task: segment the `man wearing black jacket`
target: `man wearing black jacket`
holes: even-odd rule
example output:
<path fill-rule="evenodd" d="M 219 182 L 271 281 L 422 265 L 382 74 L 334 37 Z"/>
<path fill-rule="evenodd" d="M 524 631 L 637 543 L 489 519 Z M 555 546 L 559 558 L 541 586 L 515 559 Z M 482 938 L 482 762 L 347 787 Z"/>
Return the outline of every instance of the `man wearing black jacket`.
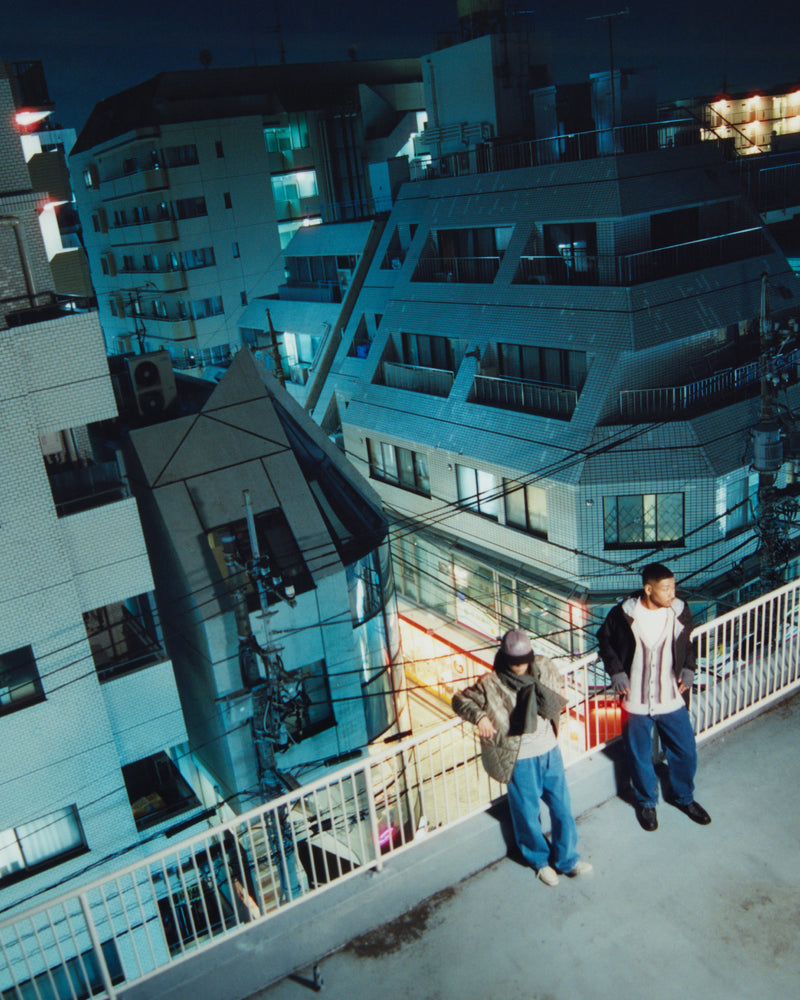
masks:
<path fill-rule="evenodd" d="M 694 782 L 697 760 L 694 732 L 683 695 L 691 690 L 696 660 L 691 643 L 692 619 L 688 604 L 676 597 L 674 576 L 668 568 L 653 562 L 642 569 L 642 590 L 613 607 L 598 633 L 599 651 L 615 691 L 623 703 L 623 734 L 639 822 L 644 830 L 651 832 L 657 829 L 658 785 L 652 757 L 653 727 L 657 729 L 667 759 L 674 804 L 695 822 L 704 825 L 711 822 L 710 816 L 694 799 Z"/>

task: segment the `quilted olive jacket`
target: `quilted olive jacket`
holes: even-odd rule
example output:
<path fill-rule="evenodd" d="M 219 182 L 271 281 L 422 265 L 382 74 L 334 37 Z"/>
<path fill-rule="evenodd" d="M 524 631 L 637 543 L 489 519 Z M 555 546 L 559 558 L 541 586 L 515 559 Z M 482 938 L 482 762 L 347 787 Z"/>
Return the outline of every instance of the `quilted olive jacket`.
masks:
<path fill-rule="evenodd" d="M 483 716 L 488 716 L 498 731 L 491 740 L 481 739 L 482 763 L 488 774 L 498 782 L 509 783 L 520 750 L 521 736 L 509 735 L 510 716 L 516 702 L 516 693 L 503 683 L 497 673 L 492 672 L 484 675 L 473 685 L 456 693 L 452 700 L 452 707 L 457 714 L 467 721 L 476 725 Z M 534 664 L 542 684 L 554 691 L 559 691 L 562 685 L 558 669 L 550 658 L 535 654 Z"/>

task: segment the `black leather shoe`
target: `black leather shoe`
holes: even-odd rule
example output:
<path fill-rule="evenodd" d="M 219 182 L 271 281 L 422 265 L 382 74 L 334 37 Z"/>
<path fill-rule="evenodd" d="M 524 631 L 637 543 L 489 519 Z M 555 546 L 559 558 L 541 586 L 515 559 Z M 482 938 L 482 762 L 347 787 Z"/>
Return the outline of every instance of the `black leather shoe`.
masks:
<path fill-rule="evenodd" d="M 643 830 L 650 832 L 655 831 L 658 827 L 657 815 L 655 808 L 639 807 L 636 811 L 638 821 Z"/>
<path fill-rule="evenodd" d="M 687 804 L 676 803 L 677 807 L 696 823 L 703 825 L 707 825 L 711 823 L 711 817 L 703 807 L 696 802 L 693 801 Z"/>

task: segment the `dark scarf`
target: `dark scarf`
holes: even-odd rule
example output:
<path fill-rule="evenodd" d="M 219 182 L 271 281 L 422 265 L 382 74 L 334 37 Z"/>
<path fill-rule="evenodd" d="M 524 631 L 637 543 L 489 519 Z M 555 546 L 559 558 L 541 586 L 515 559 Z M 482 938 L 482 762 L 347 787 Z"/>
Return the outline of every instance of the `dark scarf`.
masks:
<path fill-rule="evenodd" d="M 504 684 L 517 694 L 516 704 L 510 715 L 509 735 L 534 732 L 537 728 L 539 715 L 555 723 L 567 701 L 540 682 L 539 673 L 533 662 L 529 668 L 531 672 L 520 675 L 515 674 L 503 655 L 498 655 L 494 668 Z"/>

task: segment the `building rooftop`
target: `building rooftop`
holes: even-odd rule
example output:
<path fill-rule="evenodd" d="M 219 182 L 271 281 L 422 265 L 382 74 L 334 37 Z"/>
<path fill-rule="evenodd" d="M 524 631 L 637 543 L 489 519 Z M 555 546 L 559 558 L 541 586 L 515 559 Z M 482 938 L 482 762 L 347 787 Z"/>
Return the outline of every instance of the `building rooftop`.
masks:
<path fill-rule="evenodd" d="M 800 696 L 795 697 L 705 746 L 700 755 L 698 795 L 713 817 L 709 828 L 694 825 L 673 807 L 659 807 L 659 830 L 651 836 L 638 828 L 631 806 L 618 796 L 581 814 L 579 828 L 583 857 L 595 864 L 592 875 L 547 888 L 514 856 L 490 859 L 491 835 L 476 843 L 498 819 L 481 816 L 456 829 L 441 850 L 457 853 L 467 873 L 482 857 L 492 863 L 385 924 L 378 924 L 320 963 L 327 997 L 367 996 L 378 982 L 384 995 L 428 998 L 547 997 L 551 1000 L 614 997 L 618 1000 L 673 998 L 677 987 L 688 997 L 748 998 L 767 990 L 771 996 L 790 995 L 795 988 L 800 946 L 796 932 L 800 861 L 800 805 L 781 793 L 781 786 L 800 778 L 797 750 Z M 252 996 L 249 1000 L 292 1000 L 305 994 L 296 980 L 289 978 Z"/>
<path fill-rule="evenodd" d="M 78 137 L 73 153 L 78 153 L 136 128 L 244 115 L 260 115 L 325 108 L 349 101 L 358 85 L 376 86 L 421 82 L 421 71 L 419 58 L 283 64 L 264 66 L 172 71 L 162 73 L 97 103 Z"/>

